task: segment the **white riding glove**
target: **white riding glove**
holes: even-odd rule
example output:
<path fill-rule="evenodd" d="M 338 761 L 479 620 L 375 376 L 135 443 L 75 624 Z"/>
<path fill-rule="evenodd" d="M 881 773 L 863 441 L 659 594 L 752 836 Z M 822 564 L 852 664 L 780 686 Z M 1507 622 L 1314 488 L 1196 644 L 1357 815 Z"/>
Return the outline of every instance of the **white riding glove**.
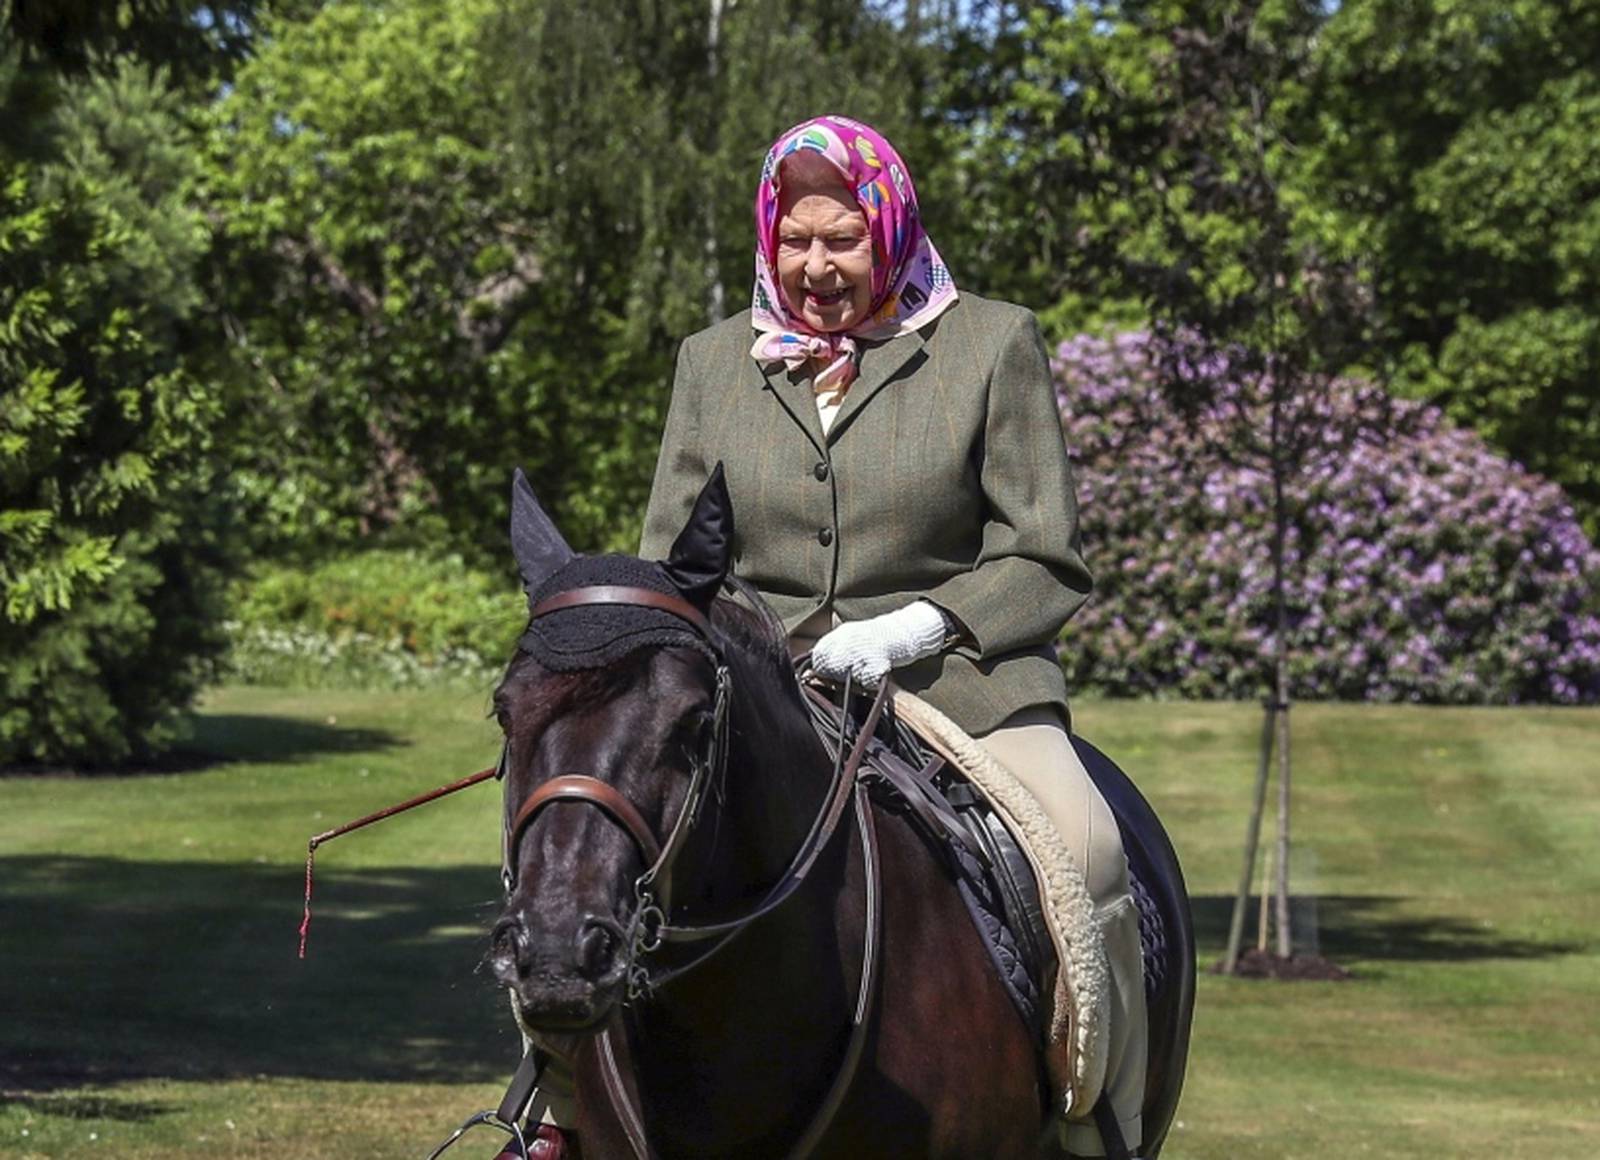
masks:
<path fill-rule="evenodd" d="M 812 669 L 821 676 L 839 679 L 850 673 L 855 681 L 867 686 L 877 686 L 891 669 L 935 654 L 941 650 L 947 638 L 948 626 L 944 614 L 930 602 L 918 600 L 896 611 L 861 621 L 842 623 L 819 638 L 811 651 Z"/>

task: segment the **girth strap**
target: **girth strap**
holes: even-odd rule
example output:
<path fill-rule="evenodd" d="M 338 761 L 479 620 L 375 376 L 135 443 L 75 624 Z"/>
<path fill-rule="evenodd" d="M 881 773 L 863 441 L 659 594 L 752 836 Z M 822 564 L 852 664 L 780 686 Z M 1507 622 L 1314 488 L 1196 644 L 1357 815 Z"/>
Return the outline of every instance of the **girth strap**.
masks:
<path fill-rule="evenodd" d="M 1108 1093 L 1103 1091 L 1093 1107 L 1092 1116 L 1101 1137 L 1107 1160 L 1136 1160 L 1130 1152 L 1122 1135 L 1115 1111 Z"/>

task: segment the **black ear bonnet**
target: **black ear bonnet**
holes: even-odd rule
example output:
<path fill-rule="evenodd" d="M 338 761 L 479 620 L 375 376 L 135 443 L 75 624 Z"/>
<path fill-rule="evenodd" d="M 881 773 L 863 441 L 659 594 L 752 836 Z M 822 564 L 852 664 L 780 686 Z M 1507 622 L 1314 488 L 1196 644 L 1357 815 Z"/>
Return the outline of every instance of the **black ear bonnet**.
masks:
<path fill-rule="evenodd" d="M 552 597 L 578 588 L 610 586 L 643 588 L 686 601 L 706 615 L 731 568 L 734 535 L 732 506 L 722 464 L 717 463 L 703 487 L 665 561 L 655 562 L 622 555 L 581 556 L 574 553 L 540 506 L 520 468 L 513 478 L 511 538 L 532 611 Z M 690 621 L 665 610 L 630 604 L 587 604 L 561 608 L 532 619 L 518 646 L 548 668 L 562 672 L 609 665 L 633 650 L 647 646 L 685 646 L 698 648 L 716 662 L 715 648 Z"/>
<path fill-rule="evenodd" d="M 562 671 L 596 668 L 614 663 L 633 650 L 647 646 L 683 646 L 708 651 L 710 645 L 690 623 L 666 611 L 637 605 L 585 605 L 553 611 L 532 621 L 518 645 L 548 669 Z M 551 597 L 579 587 L 610 585 L 644 588 L 682 598 L 686 593 L 672 582 L 661 563 L 620 555 L 578 556 L 542 583 L 531 595 L 532 607 Z"/>

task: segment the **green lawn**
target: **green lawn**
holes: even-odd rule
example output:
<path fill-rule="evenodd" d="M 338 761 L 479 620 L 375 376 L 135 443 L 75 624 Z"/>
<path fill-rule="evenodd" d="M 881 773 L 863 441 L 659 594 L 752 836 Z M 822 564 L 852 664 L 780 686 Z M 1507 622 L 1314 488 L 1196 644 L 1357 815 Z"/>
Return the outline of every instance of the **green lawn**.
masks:
<path fill-rule="evenodd" d="M 218 761 L 121 779 L 0 777 L 0 1155 L 48 1157 L 419 1157 L 464 1113 L 493 1102 L 516 1050 L 497 994 L 478 963 L 497 891 L 497 794 L 486 786 L 328 845 L 319 856 L 318 909 L 307 962 L 294 958 L 307 835 L 490 763 L 496 747 L 485 694 L 308 694 L 224 688 L 205 700 L 194 743 Z M 1600 881 L 1600 712 L 1307 706 L 1296 708 L 1298 914 L 1321 950 L 1357 972 L 1353 983 L 1276 984 L 1203 977 L 1189 1084 L 1168 1160 L 1361 1156 L 1583 1158 L 1600 1155 Z M 1243 705 L 1080 704 L 1077 724 L 1137 778 L 1170 825 L 1194 891 L 1204 959 L 1220 953 L 1253 761 L 1259 710 Z"/>

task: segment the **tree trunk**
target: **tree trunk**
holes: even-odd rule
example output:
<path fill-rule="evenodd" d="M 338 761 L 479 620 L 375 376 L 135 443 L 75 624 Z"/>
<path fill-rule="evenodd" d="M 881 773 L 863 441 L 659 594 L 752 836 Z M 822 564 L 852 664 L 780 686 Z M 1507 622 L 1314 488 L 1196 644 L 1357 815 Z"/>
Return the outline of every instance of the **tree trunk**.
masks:
<path fill-rule="evenodd" d="M 707 311 L 710 323 L 721 322 L 726 316 L 725 290 L 720 275 L 720 252 L 717 237 L 715 208 L 717 200 L 715 187 L 709 184 L 704 195 L 703 227 L 705 231 L 705 254 L 708 285 Z M 715 94 L 718 80 L 721 27 L 725 0 L 711 0 L 707 38 L 707 73 L 709 89 Z M 706 142 L 706 155 L 708 159 L 716 157 L 717 135 L 715 122 L 717 101 L 710 102 L 713 109 Z"/>
<path fill-rule="evenodd" d="M 1285 555 L 1288 526 L 1288 513 L 1284 489 L 1286 469 L 1280 443 L 1281 375 L 1273 383 L 1273 480 L 1274 500 L 1273 577 L 1275 612 L 1273 693 L 1278 714 L 1278 762 L 1279 766 L 1276 865 L 1276 910 L 1278 955 L 1286 959 L 1292 952 L 1292 932 L 1289 907 L 1290 855 L 1290 705 L 1287 663 L 1288 634 L 1287 583 Z"/>
<path fill-rule="evenodd" d="M 1278 749 L 1279 772 L 1276 867 L 1277 871 L 1276 897 L 1277 954 L 1286 959 L 1292 952 L 1292 938 L 1289 889 L 1290 875 L 1290 796 L 1291 785 L 1289 704 L 1285 701 L 1280 703 Z"/>
<path fill-rule="evenodd" d="M 1271 700 L 1263 703 L 1264 716 L 1259 759 L 1252 806 L 1245 839 L 1241 872 L 1236 892 L 1223 968 L 1224 973 L 1232 973 L 1236 968 L 1241 948 L 1244 924 L 1253 882 L 1271 763 L 1271 758 L 1275 733 L 1276 713 Z"/>
<path fill-rule="evenodd" d="M 1267 951 L 1269 940 L 1271 907 L 1270 903 L 1273 893 L 1275 858 L 1275 847 L 1268 851 L 1263 863 L 1263 870 L 1259 893 L 1258 918 L 1256 949 L 1263 954 Z"/>

